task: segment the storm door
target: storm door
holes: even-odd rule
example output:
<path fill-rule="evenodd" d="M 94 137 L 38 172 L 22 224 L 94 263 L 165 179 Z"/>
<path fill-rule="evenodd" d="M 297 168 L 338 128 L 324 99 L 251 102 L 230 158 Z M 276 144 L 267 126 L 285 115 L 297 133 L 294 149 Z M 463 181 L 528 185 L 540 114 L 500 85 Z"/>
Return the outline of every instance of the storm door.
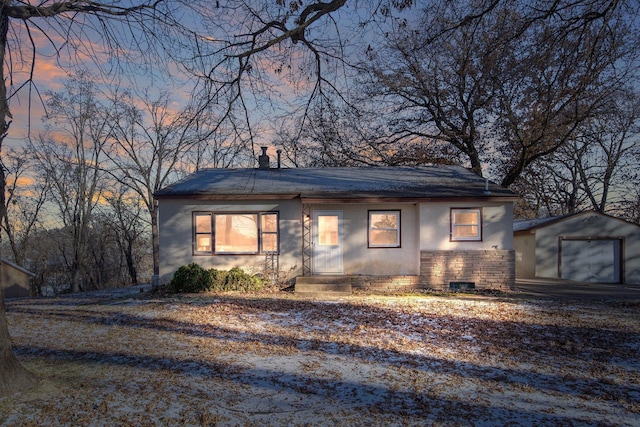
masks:
<path fill-rule="evenodd" d="M 342 223 L 342 211 L 314 211 L 313 216 L 313 239 L 312 274 L 343 274 L 343 246 Z"/>

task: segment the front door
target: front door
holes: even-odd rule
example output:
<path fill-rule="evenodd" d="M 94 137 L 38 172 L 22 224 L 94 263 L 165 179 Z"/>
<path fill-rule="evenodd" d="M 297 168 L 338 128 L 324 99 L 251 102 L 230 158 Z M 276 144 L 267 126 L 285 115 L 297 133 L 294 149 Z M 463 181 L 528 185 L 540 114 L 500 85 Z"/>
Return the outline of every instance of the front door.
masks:
<path fill-rule="evenodd" d="M 343 274 L 342 217 L 342 211 L 314 211 L 313 216 L 313 241 L 312 274 Z"/>

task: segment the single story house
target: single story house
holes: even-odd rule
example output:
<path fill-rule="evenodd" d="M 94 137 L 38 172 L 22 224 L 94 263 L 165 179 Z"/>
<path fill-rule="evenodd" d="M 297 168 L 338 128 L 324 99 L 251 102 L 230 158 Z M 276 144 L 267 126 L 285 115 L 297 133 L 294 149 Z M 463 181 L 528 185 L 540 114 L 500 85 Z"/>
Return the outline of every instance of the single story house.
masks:
<path fill-rule="evenodd" d="M 549 218 L 518 221 L 514 221 L 514 245 L 516 253 L 516 272 L 518 278 L 531 278 L 536 277 L 565 279 L 584 282 L 601 283 L 617 283 L 640 284 L 640 226 L 593 210 L 579 213 Z"/>
<path fill-rule="evenodd" d="M 2 258 L 1 267 L 1 284 L 4 290 L 4 294 L 5 298 L 22 298 L 31 296 L 30 279 L 35 276 L 35 274 L 6 259 Z"/>
<path fill-rule="evenodd" d="M 320 290 L 320 282 L 346 282 L 351 286 L 380 289 L 473 287 L 480 288 L 512 288 L 515 280 L 515 254 L 513 246 L 513 202 L 518 198 L 513 192 L 490 182 L 459 166 L 389 167 L 283 168 L 271 168 L 264 146 L 258 168 L 201 170 L 154 193 L 159 209 L 160 281 L 165 284 L 180 266 L 194 262 L 205 268 L 228 269 L 238 265 L 248 271 L 259 272 L 266 265 L 288 273 L 296 283 L 296 292 L 302 292 L 304 282 Z"/>

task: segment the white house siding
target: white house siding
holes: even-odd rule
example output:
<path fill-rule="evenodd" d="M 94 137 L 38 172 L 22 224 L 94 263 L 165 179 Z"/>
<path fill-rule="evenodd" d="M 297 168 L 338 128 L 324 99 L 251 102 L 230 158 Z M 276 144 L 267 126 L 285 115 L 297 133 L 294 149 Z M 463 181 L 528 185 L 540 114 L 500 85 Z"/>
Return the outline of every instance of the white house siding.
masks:
<path fill-rule="evenodd" d="M 205 268 L 230 269 L 237 266 L 255 272 L 262 271 L 265 261 L 265 255 L 193 255 L 193 236 L 192 213 L 197 211 L 202 212 L 262 212 L 275 211 L 279 212 L 279 230 L 280 246 L 279 265 L 281 270 L 290 271 L 294 276 L 302 273 L 301 256 L 302 227 L 301 222 L 301 203 L 299 199 L 289 200 L 271 200 L 249 202 L 241 201 L 207 201 L 184 199 L 179 200 L 165 199 L 160 203 L 159 214 L 160 242 L 160 282 L 168 282 L 179 267 L 194 262 Z"/>
<path fill-rule="evenodd" d="M 448 288 L 452 282 L 471 282 L 478 288 L 512 288 L 515 281 L 515 253 L 513 243 L 513 203 L 477 202 L 442 202 L 440 203 L 423 203 L 419 205 L 421 266 L 420 274 L 425 286 L 436 288 Z M 450 222 L 451 208 L 482 208 L 482 241 L 450 241 Z"/>
<path fill-rule="evenodd" d="M 640 285 L 640 227 L 608 216 L 590 212 L 586 212 L 536 229 L 536 242 L 535 257 L 536 261 L 535 274 L 539 277 L 560 278 L 559 261 L 560 236 L 564 239 L 601 239 L 605 238 L 616 239 L 620 238 L 622 245 L 621 257 L 623 262 L 621 276 L 621 282 Z"/>
<path fill-rule="evenodd" d="M 453 250 L 457 251 L 466 250 L 513 250 L 513 204 L 509 202 L 496 203 L 490 202 L 432 202 L 419 204 L 420 214 L 419 218 L 420 224 L 420 250 Z M 483 237 L 482 241 L 450 241 L 450 208 L 482 208 L 482 217 Z"/>
<path fill-rule="evenodd" d="M 291 276 L 302 275 L 302 206 L 299 199 L 282 201 L 245 202 L 241 201 L 226 202 L 164 199 L 160 205 L 159 215 L 160 239 L 160 275 L 163 282 L 170 280 L 174 271 L 181 266 L 194 262 L 205 268 L 229 269 L 235 266 L 259 270 L 265 261 L 265 257 L 261 255 L 194 255 L 192 251 L 193 228 L 192 230 L 192 212 L 255 212 L 278 211 L 280 222 L 280 248 L 279 265 L 281 270 L 290 272 Z M 392 276 L 419 275 L 418 210 L 414 203 L 398 204 L 344 204 L 312 205 L 310 211 L 341 211 L 343 220 L 343 257 L 344 275 Z M 368 248 L 368 214 L 369 210 L 399 210 L 401 217 L 401 248 Z"/>
<path fill-rule="evenodd" d="M 404 275 L 419 275 L 418 216 L 418 209 L 414 203 L 399 203 L 397 204 L 353 204 L 313 205 L 311 210 L 336 211 L 341 211 L 343 215 L 343 231 L 344 241 L 343 256 L 344 274 L 353 275 L 391 276 Z M 399 210 L 401 219 L 401 248 L 368 248 L 368 214 L 369 210 L 377 210 L 388 211 Z"/>
<path fill-rule="evenodd" d="M 479 287 L 510 287 L 515 276 L 512 225 L 513 215 L 512 203 L 476 202 L 470 203 L 432 202 L 426 203 L 382 203 L 374 204 L 356 203 L 314 204 L 309 206 L 312 217 L 314 211 L 341 211 L 343 221 L 343 274 L 357 276 L 420 277 L 420 282 L 427 286 L 448 286 L 450 281 L 473 281 Z M 280 244 L 279 267 L 293 277 L 303 274 L 302 257 L 302 205 L 300 199 L 264 201 L 207 201 L 184 199 L 163 199 L 159 209 L 161 282 L 168 282 L 178 267 L 194 262 L 205 268 L 229 269 L 236 266 L 259 272 L 266 261 L 264 255 L 193 255 L 192 212 L 257 212 L 278 211 L 280 222 Z M 368 213 L 372 210 L 399 210 L 401 218 L 401 246 L 397 248 L 368 248 Z M 483 240 L 475 242 L 450 242 L 450 211 L 451 207 L 468 208 L 482 208 Z"/>

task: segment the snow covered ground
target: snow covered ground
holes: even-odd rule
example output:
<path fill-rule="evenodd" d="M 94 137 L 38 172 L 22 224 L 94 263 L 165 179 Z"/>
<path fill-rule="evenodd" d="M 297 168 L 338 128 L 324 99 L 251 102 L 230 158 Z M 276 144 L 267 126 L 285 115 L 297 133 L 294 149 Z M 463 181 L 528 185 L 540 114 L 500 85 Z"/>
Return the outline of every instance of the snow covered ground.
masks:
<path fill-rule="evenodd" d="M 334 426 L 371 425 L 474 425 L 491 426 L 518 425 L 554 426 L 561 425 L 640 425 L 640 302 L 565 302 L 471 295 L 354 296 L 337 300 L 321 301 L 299 300 L 291 295 L 197 295 L 161 298 L 132 293 L 116 295 L 106 293 L 67 298 L 9 301 L 6 309 L 14 347 L 23 364 L 42 378 L 38 388 L 0 400 L 0 426 L 80 426 L 321 425 Z"/>

